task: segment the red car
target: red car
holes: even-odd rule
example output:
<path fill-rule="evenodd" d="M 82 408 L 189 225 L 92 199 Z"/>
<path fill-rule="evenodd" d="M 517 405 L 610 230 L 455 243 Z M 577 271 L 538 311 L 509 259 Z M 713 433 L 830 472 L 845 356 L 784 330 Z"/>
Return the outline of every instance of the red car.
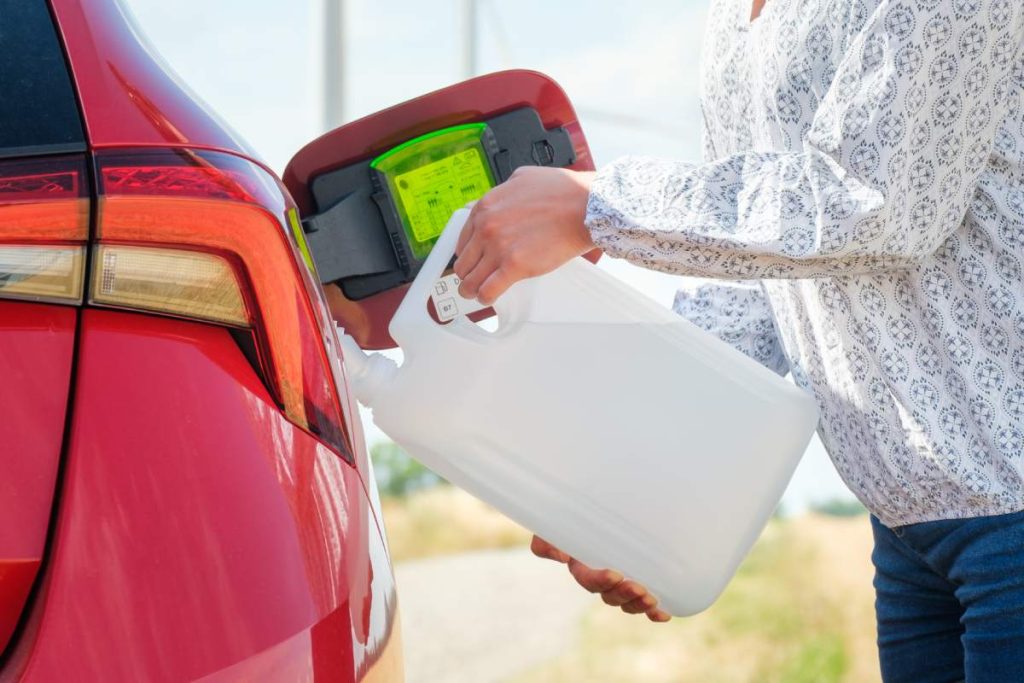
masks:
<path fill-rule="evenodd" d="M 344 383 L 332 315 L 368 349 L 391 346 L 387 327 L 410 271 L 356 277 L 351 288 L 320 285 L 302 224 L 322 210 L 312 183 L 324 174 L 445 126 L 514 114 L 516 136 L 526 106 L 538 125 L 559 127 L 567 165 L 592 168 L 585 140 L 564 93 L 546 77 L 528 71 L 493 74 L 428 95 L 333 131 L 298 153 L 281 181 L 165 71 L 115 0 L 0 0 L 0 672 L 0 681 L 314 681 L 402 680 L 402 668 L 395 588 L 372 477 L 354 403 Z M 524 163 L 551 163 L 555 150 L 542 138 L 521 150 Z M 494 156 L 512 171 L 508 149 Z"/>
<path fill-rule="evenodd" d="M 375 675 L 389 681 L 402 678 L 395 590 L 356 412 L 336 365 L 335 336 L 322 292 L 298 250 L 296 205 L 276 177 L 166 73 L 137 37 L 119 5 L 112 0 L 0 0 L 0 514 L 0 679 L 7 681 L 354 680 Z"/>

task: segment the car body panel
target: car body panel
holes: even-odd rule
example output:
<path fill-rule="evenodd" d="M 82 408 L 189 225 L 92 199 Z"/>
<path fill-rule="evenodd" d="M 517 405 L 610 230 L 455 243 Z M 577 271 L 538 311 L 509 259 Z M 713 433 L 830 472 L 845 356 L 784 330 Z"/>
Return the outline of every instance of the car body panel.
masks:
<path fill-rule="evenodd" d="M 393 581 L 367 495 L 355 470 L 313 438 L 285 420 L 227 330 L 211 325 L 130 313 L 86 309 L 82 314 L 80 351 L 64 486 L 49 563 L 30 634 L 31 646 L 20 667 L 20 681 L 62 681 L 70 670 L 84 680 L 128 681 L 192 680 L 234 669 L 238 680 L 276 680 L 274 670 L 302 672 L 304 680 L 358 680 L 375 664 L 390 638 L 396 604 Z"/>
<path fill-rule="evenodd" d="M 4 647 L 16 624 L 43 557 L 62 445 L 73 355 L 77 313 L 73 308 L 24 302 L 0 301 L 0 414 L 0 505 L 0 617 L 0 650 Z"/>
<path fill-rule="evenodd" d="M 217 118 L 174 74 L 147 42 L 129 14 L 116 0 L 50 0 L 64 44 L 71 72 L 76 83 L 89 144 L 93 149 L 122 146 L 144 146 L 205 148 L 231 152 L 256 159 L 255 152 L 222 121 Z"/>

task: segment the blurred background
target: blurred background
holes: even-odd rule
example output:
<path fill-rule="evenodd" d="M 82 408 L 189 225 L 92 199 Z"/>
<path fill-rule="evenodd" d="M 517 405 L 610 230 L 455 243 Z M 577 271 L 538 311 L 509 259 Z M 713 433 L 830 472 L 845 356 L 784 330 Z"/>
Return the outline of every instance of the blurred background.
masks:
<path fill-rule="evenodd" d="M 863 510 L 840 482 L 817 439 L 810 446 L 771 524 L 721 600 L 703 615 L 661 626 L 619 613 L 576 587 L 562 567 L 528 557 L 528 533 L 413 462 L 363 417 L 384 502 L 385 518 L 399 586 L 409 681 L 877 681 L 872 604 L 869 527 Z M 554 77 L 573 99 L 597 165 L 628 153 L 696 160 L 700 157 L 699 60 L 707 0 L 646 0 L 642 4 L 608 0 L 388 0 L 125 0 L 149 40 L 174 70 L 279 173 L 302 145 L 339 124 L 474 75 L 509 68 L 533 68 Z M 668 306 L 682 280 L 603 259 L 602 266 Z"/>

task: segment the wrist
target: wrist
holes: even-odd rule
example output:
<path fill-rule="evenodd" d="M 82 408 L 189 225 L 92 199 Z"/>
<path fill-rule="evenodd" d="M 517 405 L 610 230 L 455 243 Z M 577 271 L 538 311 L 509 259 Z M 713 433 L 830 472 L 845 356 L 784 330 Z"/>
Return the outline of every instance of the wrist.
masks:
<path fill-rule="evenodd" d="M 596 246 L 586 225 L 586 219 L 589 202 L 591 186 L 596 175 L 595 171 L 573 171 L 571 176 L 577 188 L 574 199 L 575 222 L 578 227 L 579 252 L 584 253 L 591 250 Z"/>

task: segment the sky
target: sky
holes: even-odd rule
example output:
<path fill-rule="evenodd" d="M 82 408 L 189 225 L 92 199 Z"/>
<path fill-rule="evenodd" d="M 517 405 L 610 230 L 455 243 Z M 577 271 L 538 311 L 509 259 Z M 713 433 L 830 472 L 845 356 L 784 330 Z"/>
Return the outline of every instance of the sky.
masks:
<path fill-rule="evenodd" d="M 706 0 L 646 0 L 642 3 L 624 3 L 619 0 L 479 0 L 476 29 L 478 38 L 477 74 L 509 68 L 531 68 L 549 74 L 564 87 L 576 108 L 597 165 L 627 154 L 643 154 L 697 161 L 700 155 L 699 62 Z M 295 151 L 324 132 L 321 55 L 323 40 L 321 0 L 122 0 L 168 65 L 280 174 Z M 463 79 L 462 0 L 345 0 L 344 91 L 347 121 Z M 819 442 L 815 438 L 783 499 L 787 510 L 803 509 L 810 501 L 849 496 Z M 681 280 L 604 258 L 602 267 L 668 306 Z M 384 438 L 364 413 L 368 441 Z"/>

